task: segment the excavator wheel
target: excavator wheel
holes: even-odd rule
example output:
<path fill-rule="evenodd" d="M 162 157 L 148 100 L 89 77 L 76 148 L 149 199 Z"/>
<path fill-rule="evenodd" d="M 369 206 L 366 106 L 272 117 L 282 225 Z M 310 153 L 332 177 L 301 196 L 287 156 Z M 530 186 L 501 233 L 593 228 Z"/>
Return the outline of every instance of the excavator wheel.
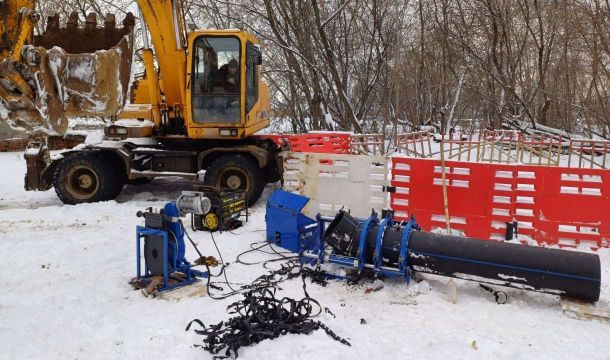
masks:
<path fill-rule="evenodd" d="M 55 172 L 54 181 L 55 191 L 62 202 L 66 204 L 73 204 L 102 201 L 114 199 L 120 192 L 123 186 L 123 180 L 112 167 L 112 162 L 108 162 L 104 157 L 94 153 L 86 152 L 81 152 L 70 155 L 59 164 Z"/>
<path fill-rule="evenodd" d="M 255 160 L 246 155 L 238 154 L 230 154 L 219 157 L 212 161 L 206 171 L 204 179 L 204 184 L 222 188 L 226 188 L 234 190 L 241 189 L 246 191 L 248 204 L 250 206 L 258 200 L 264 188 L 266 183 L 263 171 L 258 165 Z"/>

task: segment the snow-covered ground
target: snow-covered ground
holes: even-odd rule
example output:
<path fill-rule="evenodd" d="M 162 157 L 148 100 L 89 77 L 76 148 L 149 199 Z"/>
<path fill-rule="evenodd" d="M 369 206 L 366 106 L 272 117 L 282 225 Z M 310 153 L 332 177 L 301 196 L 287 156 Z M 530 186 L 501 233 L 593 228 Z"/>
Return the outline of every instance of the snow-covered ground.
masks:
<path fill-rule="evenodd" d="M 135 272 L 135 226 L 143 223 L 134 213 L 150 206 L 158 208 L 189 187 L 182 181 L 158 180 L 141 187 L 126 187 L 117 201 L 73 206 L 62 205 L 52 190 L 45 192 L 24 192 L 23 187 L 24 161 L 21 153 L 0 153 L 0 163 L 3 173 L 0 179 L 0 359 L 62 358 L 71 359 L 98 359 L 127 358 L 158 359 L 212 358 L 210 354 L 191 345 L 201 342 L 200 336 L 183 330 L 190 320 L 197 317 L 207 324 L 227 319 L 226 306 L 240 297 L 217 301 L 208 297 L 184 298 L 179 301 L 145 298 L 127 284 Z M 308 285 L 308 293 L 336 315 L 323 314 L 319 318 L 339 335 L 352 341 L 351 348 L 340 344 L 319 330 L 310 335 L 288 335 L 240 350 L 240 359 L 357 359 L 452 358 L 570 359 L 575 358 L 610 359 L 610 352 L 606 346 L 610 337 L 610 325 L 603 322 L 575 320 L 562 313 L 556 296 L 507 289 L 508 303 L 500 306 L 476 284 L 457 280 L 457 304 L 447 301 L 445 277 L 423 276 L 425 280 L 418 283 L 387 282 L 378 292 L 365 293 L 366 287 L 350 287 L 336 280 L 328 286 Z M 226 261 L 233 262 L 237 254 L 250 248 L 250 243 L 264 240 L 264 201 L 253 207 L 251 221 L 234 233 L 216 234 L 216 239 Z M 235 263 L 227 267 L 229 281 L 247 283 L 267 271 L 260 266 L 247 266 Z M 603 268 L 601 305 L 610 305 L 610 251 L 599 251 Z M 191 235 L 205 254 L 217 256 L 208 233 L 198 232 Z M 282 295 L 302 298 L 301 281 L 297 279 L 282 284 Z M 262 260 L 271 255 L 254 253 L 242 260 Z M 194 260 L 195 252 L 189 247 L 187 257 Z"/>

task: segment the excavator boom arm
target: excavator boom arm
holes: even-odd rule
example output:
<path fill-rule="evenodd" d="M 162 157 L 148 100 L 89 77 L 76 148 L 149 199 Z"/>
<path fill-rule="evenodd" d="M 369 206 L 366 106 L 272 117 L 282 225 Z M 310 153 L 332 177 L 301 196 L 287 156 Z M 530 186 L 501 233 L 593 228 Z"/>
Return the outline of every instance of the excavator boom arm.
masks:
<path fill-rule="evenodd" d="M 182 2 L 174 0 L 137 0 L 142 15 L 144 24 L 150 34 L 158 64 L 159 72 L 162 81 L 159 85 L 161 93 L 165 94 L 165 101 L 168 106 L 182 105 L 186 103 L 186 52 L 185 25 L 182 16 Z"/>
<path fill-rule="evenodd" d="M 17 29 L 18 35 L 11 51 L 10 59 L 13 61 L 19 61 L 21 56 L 22 51 L 24 46 L 29 39 L 31 39 L 31 34 L 35 23 L 39 20 L 39 16 L 32 10 L 24 7 L 19 10 L 19 20 Z"/>

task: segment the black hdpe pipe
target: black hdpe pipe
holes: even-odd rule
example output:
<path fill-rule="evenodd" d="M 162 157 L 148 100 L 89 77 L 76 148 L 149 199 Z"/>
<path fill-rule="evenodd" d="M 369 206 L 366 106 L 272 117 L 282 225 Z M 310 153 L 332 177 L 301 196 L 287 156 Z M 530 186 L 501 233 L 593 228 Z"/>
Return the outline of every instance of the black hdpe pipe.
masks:
<path fill-rule="evenodd" d="M 407 247 L 409 268 L 416 271 L 499 285 L 560 295 L 590 302 L 599 301 L 601 272 L 599 256 L 596 254 L 546 248 L 494 241 L 476 239 L 417 231 L 410 231 Z M 336 254 L 355 257 L 358 250 L 358 241 L 364 223 L 341 211 L 327 228 L 324 235 L 325 242 L 334 248 Z M 382 248 L 383 265 L 398 268 L 398 258 L 404 227 L 391 226 L 384 229 Z M 365 263 L 372 263 L 378 229 L 378 225 L 371 225 L 367 232 L 365 251 Z"/>

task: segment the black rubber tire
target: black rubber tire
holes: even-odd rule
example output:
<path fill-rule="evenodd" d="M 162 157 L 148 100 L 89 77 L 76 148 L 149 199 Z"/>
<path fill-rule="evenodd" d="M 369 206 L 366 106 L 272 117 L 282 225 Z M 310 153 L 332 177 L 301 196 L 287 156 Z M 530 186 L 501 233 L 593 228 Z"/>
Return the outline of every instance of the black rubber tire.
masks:
<path fill-rule="evenodd" d="M 124 186 L 127 181 L 127 176 L 125 172 L 125 166 L 122 160 L 113 154 L 109 153 L 101 154 L 99 155 L 103 157 L 105 163 L 109 164 L 112 170 L 112 175 L 109 180 L 113 181 L 109 187 L 110 188 L 104 200 L 112 200 L 117 198 L 122 191 Z"/>
<path fill-rule="evenodd" d="M 227 154 L 219 157 L 212 161 L 206 170 L 204 181 L 206 185 L 214 186 L 220 188 L 226 188 L 233 189 L 238 188 L 246 190 L 247 196 L 248 206 L 251 206 L 259 199 L 266 184 L 265 178 L 262 170 L 254 159 L 246 155 L 240 154 Z M 241 178 L 241 185 L 238 187 L 230 186 L 229 179 L 230 175 L 235 175 Z"/>
<path fill-rule="evenodd" d="M 150 183 L 153 179 L 152 178 L 140 177 L 141 178 L 137 178 L 130 180 L 128 180 L 127 183 L 128 185 L 132 185 L 136 186 L 143 185 Z"/>
<path fill-rule="evenodd" d="M 123 184 L 123 179 L 112 166 L 112 162 L 107 161 L 107 159 L 101 155 L 89 152 L 78 152 L 68 156 L 59 163 L 54 175 L 54 187 L 58 196 L 63 203 L 68 204 L 88 203 L 109 200 L 115 198 L 121 191 Z M 82 172 L 88 176 L 93 184 L 91 189 L 83 189 L 80 184 L 75 184 L 78 179 L 78 171 Z"/>
<path fill-rule="evenodd" d="M 120 194 L 125 184 L 125 182 L 124 177 L 120 176 L 116 176 L 116 174 L 111 177 L 112 185 L 111 184 L 112 189 L 108 191 L 104 200 L 113 200 L 117 198 Z"/>

